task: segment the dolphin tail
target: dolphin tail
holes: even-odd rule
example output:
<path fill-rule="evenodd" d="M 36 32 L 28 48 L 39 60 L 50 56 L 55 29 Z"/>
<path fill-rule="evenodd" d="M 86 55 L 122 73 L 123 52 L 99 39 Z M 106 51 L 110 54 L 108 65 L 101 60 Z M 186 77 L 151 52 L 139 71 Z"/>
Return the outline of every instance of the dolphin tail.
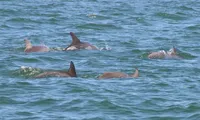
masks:
<path fill-rule="evenodd" d="M 25 50 L 28 49 L 32 48 L 32 44 L 31 44 L 30 40 L 26 39 L 24 40 L 25 44 Z"/>
<path fill-rule="evenodd" d="M 71 60 L 70 65 L 70 67 L 68 71 L 68 74 L 72 77 L 77 77 L 75 67 L 73 62 Z"/>
<path fill-rule="evenodd" d="M 134 74 L 131 75 L 131 77 L 135 78 L 139 77 L 139 72 L 137 68 L 136 69 L 134 73 Z"/>

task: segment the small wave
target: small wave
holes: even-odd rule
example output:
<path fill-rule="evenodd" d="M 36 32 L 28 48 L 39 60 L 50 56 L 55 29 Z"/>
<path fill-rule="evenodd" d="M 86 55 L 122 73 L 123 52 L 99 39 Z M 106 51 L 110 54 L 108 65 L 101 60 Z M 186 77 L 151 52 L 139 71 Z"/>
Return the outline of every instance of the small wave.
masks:
<path fill-rule="evenodd" d="M 185 20 L 186 18 L 182 16 L 176 14 L 172 14 L 161 12 L 157 12 L 159 13 L 154 14 L 159 17 L 164 18 L 175 20 Z"/>
<path fill-rule="evenodd" d="M 17 10 L 11 9 L 0 9 L 1 13 L 3 13 L 5 15 L 12 14 L 16 14 L 17 12 Z"/>
<path fill-rule="evenodd" d="M 196 113 L 195 113 L 188 117 L 188 120 L 198 120 L 200 118 L 200 114 L 198 112 Z"/>
<path fill-rule="evenodd" d="M 39 106 L 44 105 L 52 105 L 58 101 L 55 99 L 50 98 L 46 98 L 44 99 L 40 99 L 36 101 L 28 103 L 31 105 L 35 106 L 36 105 L 41 105 Z"/>
<path fill-rule="evenodd" d="M 198 24 L 196 25 L 192 25 L 187 27 L 186 29 L 191 30 L 199 30 L 200 29 L 200 25 Z"/>
<path fill-rule="evenodd" d="M 11 28 L 11 27 L 5 24 L 2 24 L 0 27 L 2 29 L 7 28 L 5 29 Z"/>
<path fill-rule="evenodd" d="M 40 61 L 38 58 L 32 57 L 28 58 L 24 57 L 24 62 L 31 62 L 36 63 Z"/>
<path fill-rule="evenodd" d="M 184 6 L 180 6 L 179 8 L 183 10 L 190 10 L 194 11 L 194 9 L 190 7 Z"/>
<path fill-rule="evenodd" d="M 0 102 L 1 106 L 3 104 L 16 104 L 20 103 L 20 102 L 7 97 L 0 97 Z"/>
<path fill-rule="evenodd" d="M 186 110 L 186 112 L 194 112 L 192 113 L 197 112 L 200 110 L 200 105 L 196 103 L 190 103 Z"/>
<path fill-rule="evenodd" d="M 109 29 L 120 29 L 122 28 L 112 24 L 101 24 L 93 23 L 89 23 L 87 24 L 80 25 L 76 26 L 79 28 L 88 29 L 100 30 Z"/>
<path fill-rule="evenodd" d="M 177 55 L 181 57 L 183 59 L 193 59 L 197 57 L 195 56 L 194 56 L 189 53 L 183 52 L 179 50 L 178 49 Z"/>
<path fill-rule="evenodd" d="M 31 19 L 32 18 L 25 18 L 20 17 L 16 18 L 11 18 L 8 20 L 7 21 L 7 22 L 11 22 L 24 23 L 42 23 L 40 21 Z"/>
<path fill-rule="evenodd" d="M 16 112 L 16 115 L 19 115 L 22 116 L 20 115 L 25 116 L 29 116 L 33 115 L 33 113 L 25 111 L 19 111 L 21 112 Z"/>

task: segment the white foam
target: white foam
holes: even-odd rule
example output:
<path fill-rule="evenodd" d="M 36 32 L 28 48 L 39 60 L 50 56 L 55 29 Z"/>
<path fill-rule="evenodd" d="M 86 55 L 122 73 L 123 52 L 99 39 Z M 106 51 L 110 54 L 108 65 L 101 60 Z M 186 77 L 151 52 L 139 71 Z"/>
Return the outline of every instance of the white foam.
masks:
<path fill-rule="evenodd" d="M 67 50 L 76 50 L 78 49 L 74 46 L 70 46 L 72 47 L 67 48 Z"/>

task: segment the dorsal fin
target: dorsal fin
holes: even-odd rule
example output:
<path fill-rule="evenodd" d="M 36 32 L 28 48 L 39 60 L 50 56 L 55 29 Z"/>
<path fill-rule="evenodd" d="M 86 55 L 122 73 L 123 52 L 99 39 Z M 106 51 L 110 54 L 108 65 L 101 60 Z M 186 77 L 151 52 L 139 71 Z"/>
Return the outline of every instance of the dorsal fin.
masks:
<path fill-rule="evenodd" d="M 173 54 L 177 54 L 177 51 L 175 47 L 173 45 L 172 52 Z"/>
<path fill-rule="evenodd" d="M 73 32 L 70 32 L 70 34 L 72 38 L 72 44 L 70 45 L 75 45 L 81 43 L 80 41 Z"/>
<path fill-rule="evenodd" d="M 170 49 L 168 53 L 171 55 L 176 55 L 177 53 L 177 51 L 175 47 L 173 46 L 174 47 Z"/>
<path fill-rule="evenodd" d="M 135 74 L 133 74 L 130 76 L 136 78 L 139 77 L 139 72 L 137 68 L 136 69 L 134 73 Z"/>
<path fill-rule="evenodd" d="M 72 61 L 70 63 L 70 68 L 68 70 L 68 74 L 72 77 L 77 77 L 75 67 Z"/>
<path fill-rule="evenodd" d="M 32 48 L 32 46 L 31 42 L 27 39 L 24 40 L 25 44 L 25 50 L 28 49 Z"/>

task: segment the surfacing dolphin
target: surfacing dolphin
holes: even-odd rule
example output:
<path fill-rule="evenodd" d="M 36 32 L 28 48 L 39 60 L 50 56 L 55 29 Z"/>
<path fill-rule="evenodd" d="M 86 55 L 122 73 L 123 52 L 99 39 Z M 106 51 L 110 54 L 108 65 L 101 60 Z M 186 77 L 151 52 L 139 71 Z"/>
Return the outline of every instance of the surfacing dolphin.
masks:
<path fill-rule="evenodd" d="M 105 79 L 118 78 L 135 78 L 139 77 L 139 72 L 137 68 L 134 73 L 130 75 L 120 72 L 106 72 L 99 76 L 98 78 L 101 79 Z"/>
<path fill-rule="evenodd" d="M 32 46 L 31 42 L 27 39 L 23 40 L 25 41 L 25 48 L 24 52 L 28 53 L 29 52 L 48 52 L 49 50 L 49 48 L 48 47 L 44 45 L 38 46 Z"/>
<path fill-rule="evenodd" d="M 157 52 L 153 52 L 148 55 L 148 58 L 151 59 L 179 59 L 182 57 L 178 56 L 177 51 L 175 47 L 174 47 L 172 48 L 168 51 L 162 50 Z"/>
<path fill-rule="evenodd" d="M 34 77 L 37 78 L 52 77 L 77 77 L 75 67 L 73 62 L 71 60 L 70 65 L 70 69 L 69 67 L 68 71 L 47 71 L 40 74 Z"/>
<path fill-rule="evenodd" d="M 88 50 L 98 50 L 98 48 L 94 46 L 89 43 L 80 41 L 73 32 L 70 32 L 70 34 L 72 38 L 72 42 L 68 47 L 64 49 L 65 51 L 70 50 L 87 49 Z"/>

